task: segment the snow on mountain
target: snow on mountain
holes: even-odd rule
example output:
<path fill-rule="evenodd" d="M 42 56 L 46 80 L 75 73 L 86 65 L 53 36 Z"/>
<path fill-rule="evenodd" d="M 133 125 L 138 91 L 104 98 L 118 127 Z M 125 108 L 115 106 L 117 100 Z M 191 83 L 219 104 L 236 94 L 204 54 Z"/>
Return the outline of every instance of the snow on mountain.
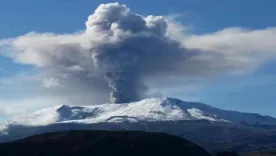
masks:
<path fill-rule="evenodd" d="M 121 104 L 108 104 L 85 106 L 71 106 L 63 105 L 45 109 L 32 113 L 27 116 L 21 116 L 1 125 L 0 126 L 0 142 L 7 142 L 34 135 L 50 132 L 73 130 L 130 130 L 141 131 L 162 132 L 182 137 L 194 142 L 211 151 L 224 150 L 231 148 L 236 149 L 240 152 L 249 149 L 238 148 L 252 140 L 250 150 L 256 150 L 276 147 L 276 143 L 269 141 L 276 136 L 276 119 L 271 117 L 252 113 L 244 113 L 233 111 L 223 110 L 200 103 L 190 102 L 185 102 L 177 99 L 169 98 L 151 98 L 136 102 Z M 259 138 L 260 142 L 257 141 Z"/>
<path fill-rule="evenodd" d="M 258 114 L 247 113 L 243 113 L 218 109 L 201 103 L 185 102 L 177 99 L 167 98 L 150 98 L 152 99 L 147 99 L 137 102 L 121 104 L 108 104 L 85 106 L 70 106 L 64 105 L 46 109 L 36 112 L 28 116 L 20 117 L 5 124 L 34 126 L 47 125 L 55 123 L 82 123 L 86 124 L 91 123 L 116 122 L 142 122 L 167 121 L 190 120 L 207 120 L 211 122 L 237 123 L 258 124 L 276 125 L 276 119 L 268 116 L 262 116 Z M 5 125 L 1 125 L 0 129 L 4 129 Z"/>

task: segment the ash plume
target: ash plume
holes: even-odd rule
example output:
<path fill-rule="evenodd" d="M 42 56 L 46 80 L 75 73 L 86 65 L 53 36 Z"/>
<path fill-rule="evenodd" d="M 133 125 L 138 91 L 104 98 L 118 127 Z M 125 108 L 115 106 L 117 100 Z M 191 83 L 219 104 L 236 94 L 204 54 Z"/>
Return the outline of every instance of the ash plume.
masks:
<path fill-rule="evenodd" d="M 37 80 L 42 82 L 41 88 L 35 90 L 37 94 L 39 90 L 44 95 L 56 95 L 62 102 L 76 104 L 89 104 L 106 102 L 109 100 L 114 103 L 124 103 L 136 101 L 149 96 L 152 85 L 166 88 L 173 85 L 176 88 L 185 83 L 185 78 L 190 77 L 200 77 L 204 79 L 206 76 L 227 73 L 243 73 L 246 71 L 251 71 L 268 59 L 274 58 L 275 54 L 275 46 L 274 42 L 266 42 L 263 38 L 271 38 L 271 41 L 275 41 L 275 28 L 268 28 L 264 30 L 251 31 L 237 28 L 233 29 L 225 29 L 211 34 L 197 35 L 185 34 L 184 27 L 175 21 L 163 16 L 144 16 L 131 12 L 127 6 L 116 3 L 101 4 L 88 18 L 86 22 L 86 29 L 72 34 L 37 33 L 33 32 L 14 38 L 4 40 L 0 40 L 0 54 L 11 58 L 15 63 L 31 65 L 35 67 L 39 73 L 34 79 L 35 82 L 33 86 L 39 86 Z M 259 53 L 260 50 L 266 53 Z"/>
<path fill-rule="evenodd" d="M 150 16 L 146 17 L 133 13 L 124 5 L 120 5 L 117 3 L 100 5 L 93 15 L 89 16 L 87 23 L 87 33 L 98 31 L 107 35 L 107 41 L 92 48 L 92 58 L 95 63 L 96 67 L 104 73 L 104 77 L 108 82 L 111 92 L 111 101 L 115 103 L 122 103 L 136 101 L 142 98 L 147 89 L 143 82 L 142 77 L 153 72 L 160 72 L 166 70 L 169 66 L 173 65 L 173 60 L 177 61 L 178 57 L 183 58 L 186 51 L 180 45 L 180 44 L 166 36 L 167 28 L 167 24 L 164 18 L 160 16 Z"/>

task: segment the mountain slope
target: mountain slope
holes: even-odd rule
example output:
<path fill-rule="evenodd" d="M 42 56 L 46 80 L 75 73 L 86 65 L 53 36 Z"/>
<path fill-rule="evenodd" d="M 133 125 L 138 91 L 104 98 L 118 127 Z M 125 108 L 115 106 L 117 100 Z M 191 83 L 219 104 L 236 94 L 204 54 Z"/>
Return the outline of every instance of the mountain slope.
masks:
<path fill-rule="evenodd" d="M 275 156 L 276 154 L 276 150 L 274 149 L 268 149 L 270 150 L 262 151 L 261 151 L 249 153 L 244 154 L 243 156 Z"/>
<path fill-rule="evenodd" d="M 238 123 L 257 124 L 276 125 L 276 119 L 266 116 L 262 116 L 258 114 L 247 113 L 243 113 L 232 111 L 228 111 L 219 109 L 200 103 L 186 102 L 179 100 L 170 98 L 166 98 L 162 99 L 152 98 L 154 99 L 146 99 L 138 102 L 123 104 L 109 104 L 86 106 L 81 107 L 79 106 L 70 106 L 64 105 L 51 108 L 36 112 L 35 113 L 25 117 L 21 117 L 16 120 L 10 122 L 10 124 L 37 125 L 45 125 L 55 123 L 67 123 L 71 122 L 78 123 L 90 123 L 113 122 L 122 122 L 126 121 L 131 122 L 145 122 L 166 121 L 189 120 L 207 120 L 213 122 L 233 122 Z"/>
<path fill-rule="evenodd" d="M 152 156 L 156 155 L 161 156 L 169 156 L 167 155 L 180 156 L 186 155 L 193 156 L 212 156 L 200 147 L 188 141 L 181 138 L 161 133 L 156 133 L 117 131 L 112 132 L 110 131 L 69 131 L 67 132 L 57 132 L 34 136 L 21 140 L 10 143 L 4 143 L 0 144 L 0 155 L 16 156 L 20 155 L 37 156 L 73 156 L 86 156 L 90 155 L 111 156 L 109 155 L 118 156 Z"/>
<path fill-rule="evenodd" d="M 276 119 L 266 116 L 262 116 L 258 114 L 236 112 L 218 109 L 201 103 L 185 102 L 177 99 L 167 98 L 158 99 L 157 97 L 152 99 L 146 99 L 138 102 L 123 104 L 108 104 L 88 106 L 69 106 L 63 105 L 42 110 L 29 115 L 17 118 L 4 124 L 0 125 L 0 142 L 4 142 L 16 140 L 25 137 L 48 132 L 75 130 L 134 130 L 154 132 L 162 132 L 186 138 L 196 143 L 210 151 L 220 151 L 230 149 L 237 152 L 244 151 L 250 151 L 259 150 L 276 147 L 276 141 L 266 139 L 276 135 Z M 255 140 L 261 140 L 256 142 Z"/>

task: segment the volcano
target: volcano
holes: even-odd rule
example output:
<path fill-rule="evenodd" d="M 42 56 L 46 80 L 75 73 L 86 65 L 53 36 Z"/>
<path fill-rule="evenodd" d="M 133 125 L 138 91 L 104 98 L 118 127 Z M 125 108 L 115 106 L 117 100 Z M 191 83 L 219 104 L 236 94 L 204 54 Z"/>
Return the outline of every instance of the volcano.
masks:
<path fill-rule="evenodd" d="M 72 130 L 134 130 L 154 132 L 163 132 L 185 138 L 200 145 L 209 151 L 213 151 L 230 149 L 234 151 L 249 151 L 263 149 L 271 147 L 276 147 L 276 142 L 268 138 L 276 137 L 276 119 L 272 117 L 251 113 L 245 113 L 220 109 L 201 103 L 191 102 L 187 102 L 172 98 L 151 98 L 136 102 L 120 104 L 106 104 L 86 106 L 73 106 L 63 105 L 45 109 L 32 113 L 27 116 L 23 116 L 0 125 L 0 141 L 3 142 L 11 141 L 41 133 Z M 244 146 L 249 146 L 246 148 L 240 148 Z M 257 140 L 264 140 L 259 142 Z"/>

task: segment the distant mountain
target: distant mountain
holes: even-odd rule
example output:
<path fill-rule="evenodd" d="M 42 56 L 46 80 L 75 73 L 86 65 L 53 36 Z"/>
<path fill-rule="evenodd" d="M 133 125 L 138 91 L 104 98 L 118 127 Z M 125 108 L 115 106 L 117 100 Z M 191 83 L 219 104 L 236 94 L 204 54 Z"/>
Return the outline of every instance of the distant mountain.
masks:
<path fill-rule="evenodd" d="M 27 116 L 20 117 L 4 124 L 0 125 L 0 142 L 10 141 L 41 133 L 50 132 L 72 130 L 134 130 L 156 132 L 163 132 L 186 138 L 200 145 L 210 151 L 219 151 L 229 149 L 233 151 L 253 151 L 272 147 L 276 147 L 276 141 L 268 139 L 276 135 L 276 119 L 268 116 L 264 116 L 257 114 L 223 110 L 200 103 L 186 102 L 177 99 L 169 98 L 154 98 L 142 100 L 138 102 L 122 104 L 107 104 L 87 106 L 70 106 L 64 105 L 46 109 L 36 112 Z"/>
<path fill-rule="evenodd" d="M 185 156 L 183 155 L 192 156 L 211 156 L 210 154 L 200 147 L 188 141 L 178 137 L 169 135 L 162 133 L 133 132 L 127 131 L 69 131 L 67 132 L 57 132 L 34 136 L 21 140 L 16 141 L 9 143 L 4 143 L 0 144 L 0 155 L 7 156 L 16 156 L 20 155 L 35 156 L 89 156 L 93 155 L 98 156 L 169 156 Z"/>

